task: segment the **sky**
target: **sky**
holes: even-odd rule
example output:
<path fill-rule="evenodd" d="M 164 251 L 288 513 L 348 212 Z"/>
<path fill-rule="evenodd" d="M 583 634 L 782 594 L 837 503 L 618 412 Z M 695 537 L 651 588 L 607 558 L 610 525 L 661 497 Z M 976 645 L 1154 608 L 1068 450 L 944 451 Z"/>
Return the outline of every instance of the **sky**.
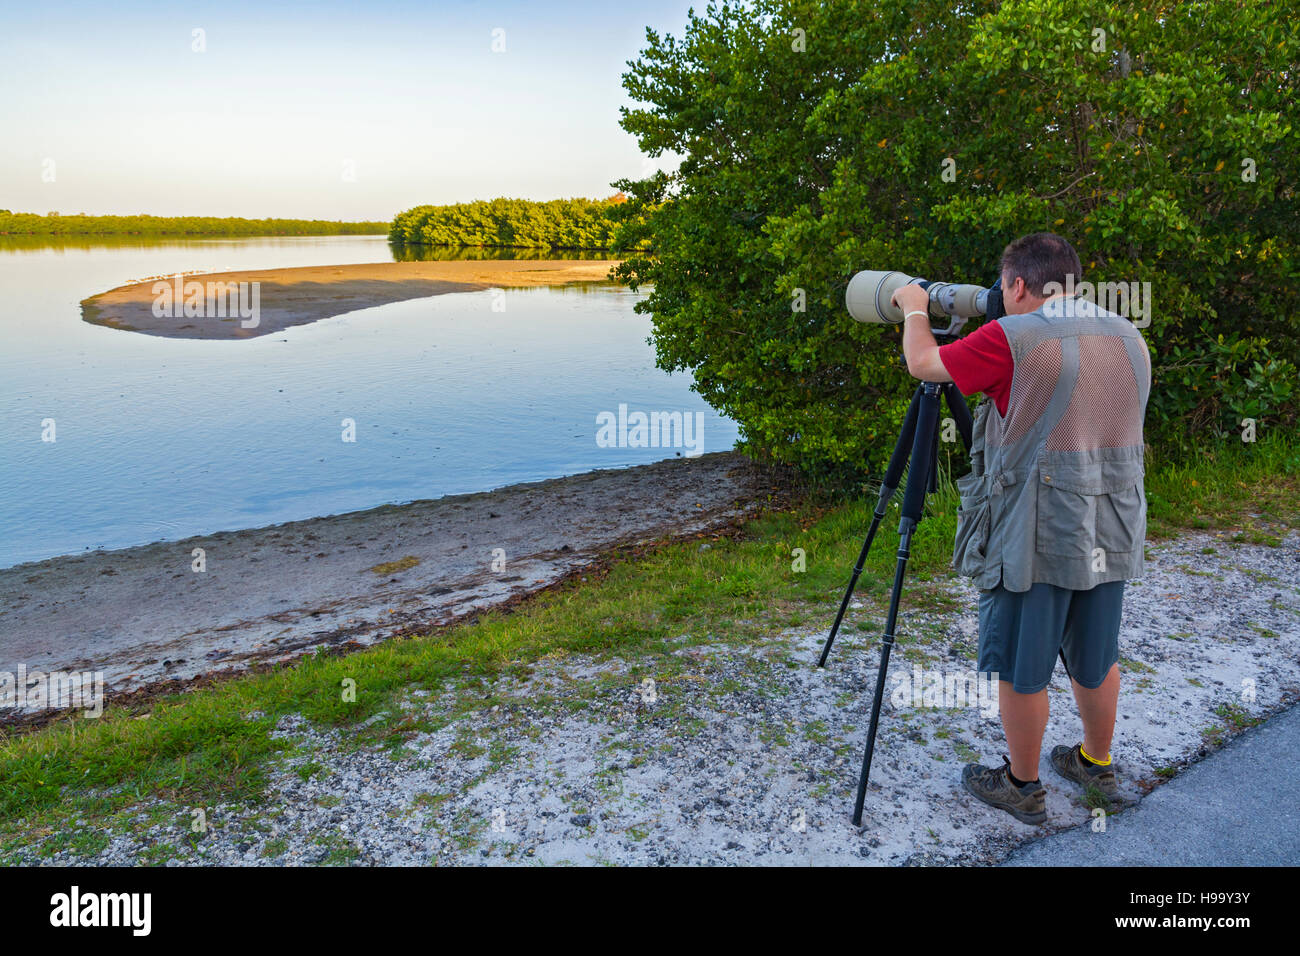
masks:
<path fill-rule="evenodd" d="M 507 196 L 537 200 L 611 195 L 613 180 L 675 165 L 676 157 L 649 159 L 618 125 L 620 105 L 630 105 L 620 76 L 643 47 L 646 27 L 680 36 L 691 2 L 486 2 L 455 0 L 283 3 L 35 2 L 0 1 L 0 210 L 46 213 L 190 215 L 386 220 L 407 207 Z"/>

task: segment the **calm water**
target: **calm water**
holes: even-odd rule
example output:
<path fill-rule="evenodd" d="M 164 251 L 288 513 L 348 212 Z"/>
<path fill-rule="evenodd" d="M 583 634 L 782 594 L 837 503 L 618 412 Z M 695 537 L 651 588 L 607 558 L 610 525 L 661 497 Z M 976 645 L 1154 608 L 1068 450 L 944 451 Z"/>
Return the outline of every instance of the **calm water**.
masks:
<path fill-rule="evenodd" d="M 0 566 L 103 547 L 114 548 L 360 509 L 674 457 L 694 449 L 599 447 L 596 416 L 626 404 L 629 410 L 704 413 L 703 452 L 732 448 L 738 430 L 690 391 L 691 379 L 655 369 L 648 318 L 631 312 L 637 296 L 614 286 L 506 291 L 504 312 L 492 312 L 490 292 L 448 295 L 387 305 L 241 342 L 167 340 L 82 323 L 79 300 L 132 281 L 170 273 L 390 261 L 393 255 L 382 236 L 311 239 L 193 240 L 47 246 L 0 245 Z M 44 419 L 54 419 L 57 441 L 41 441 Z M 355 420 L 356 442 L 341 440 L 345 418 Z"/>

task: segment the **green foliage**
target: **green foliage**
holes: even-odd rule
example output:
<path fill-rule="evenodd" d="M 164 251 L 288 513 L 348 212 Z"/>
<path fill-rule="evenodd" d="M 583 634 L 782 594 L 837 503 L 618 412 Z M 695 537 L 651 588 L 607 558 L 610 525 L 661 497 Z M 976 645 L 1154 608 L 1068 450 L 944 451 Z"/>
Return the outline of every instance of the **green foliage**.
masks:
<path fill-rule="evenodd" d="M 1261 431 L 1294 427 L 1300 323 L 1296 308 L 1298 135 L 1293 123 L 1300 35 L 1267 2 L 1142 4 L 1071 0 L 1004 2 L 758 2 L 751 6 L 711 5 L 703 16 L 693 14 L 681 39 L 648 32 L 645 48 L 623 79 L 638 107 L 625 110 L 622 124 L 651 156 L 671 151 L 684 157 L 677 173 L 615 184 L 630 194 L 626 235 L 654 252 L 629 256 L 619 270 L 623 280 L 655 287 L 641 307 L 653 315 L 659 365 L 694 371 L 697 389 L 712 405 L 740 422 L 748 449 L 814 471 L 855 473 L 887 456 L 913 384 L 897 362 L 898 330 L 854 323 L 842 308 L 846 280 L 861 268 L 890 268 L 933 278 L 990 283 L 1004 244 L 1024 233 L 1051 229 L 1076 244 L 1090 282 L 1150 282 L 1154 381 L 1147 440 L 1167 450 L 1191 451 L 1216 436 L 1237 434 L 1241 417 L 1257 418 Z"/>
<path fill-rule="evenodd" d="M 419 206 L 396 215 L 389 231 L 390 241 L 396 244 L 415 244 L 449 246 L 578 249 L 605 249 L 609 247 L 615 226 L 616 212 L 624 198 L 612 197 L 606 200 L 566 199 L 543 202 L 504 198 L 443 206 Z"/>
<path fill-rule="evenodd" d="M 0 209 L 0 235 L 19 237 L 137 236 L 148 237 L 208 237 L 307 236 L 381 234 L 387 230 L 387 224 L 382 222 L 349 222 L 322 220 L 218 218 L 212 217 L 102 216 L 13 213 Z"/>
<path fill-rule="evenodd" d="M 592 249 L 557 249 L 549 247 L 524 248 L 520 247 L 450 246 L 416 245 L 390 241 L 389 250 L 395 261 L 466 261 L 567 259 L 575 261 L 589 261 L 618 258 L 608 250 Z"/>

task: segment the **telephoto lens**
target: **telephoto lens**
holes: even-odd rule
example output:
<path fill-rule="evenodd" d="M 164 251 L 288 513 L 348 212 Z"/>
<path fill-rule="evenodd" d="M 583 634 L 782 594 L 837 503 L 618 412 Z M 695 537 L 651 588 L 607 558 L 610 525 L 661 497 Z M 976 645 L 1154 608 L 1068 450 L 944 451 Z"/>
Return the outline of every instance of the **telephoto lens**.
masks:
<path fill-rule="evenodd" d="M 846 290 L 846 306 L 852 318 L 860 322 L 869 322 L 883 324 L 898 324 L 904 321 L 903 312 L 891 303 L 892 296 L 897 289 L 910 283 L 923 283 L 920 279 L 895 271 L 863 270 L 853 275 Z"/>
<path fill-rule="evenodd" d="M 852 276 L 846 291 L 846 306 L 852 318 L 858 321 L 885 324 L 898 324 L 904 321 L 903 311 L 891 303 L 895 290 L 907 284 L 916 284 L 927 290 L 929 298 L 929 315 L 935 318 L 949 317 L 963 320 L 987 314 L 989 289 L 975 285 L 929 281 L 894 271 L 863 270 Z"/>

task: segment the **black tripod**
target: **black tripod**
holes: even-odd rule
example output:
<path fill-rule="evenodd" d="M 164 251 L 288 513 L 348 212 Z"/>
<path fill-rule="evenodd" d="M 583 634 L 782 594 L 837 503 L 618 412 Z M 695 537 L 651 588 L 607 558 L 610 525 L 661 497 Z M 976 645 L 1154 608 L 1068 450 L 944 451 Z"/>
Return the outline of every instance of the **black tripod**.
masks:
<path fill-rule="evenodd" d="M 880 659 L 866 747 L 852 818 L 854 826 L 860 826 L 890 653 L 895 639 L 895 627 L 913 534 L 922 517 L 926 495 L 937 490 L 939 399 L 942 394 L 968 452 L 972 442 L 972 417 L 962 395 L 953 383 L 935 383 L 923 382 L 915 390 L 885 474 L 874 515 L 818 665 L 823 668 L 861 573 L 872 542 L 906 466 L 907 477 L 901 510 L 897 561 Z"/>

